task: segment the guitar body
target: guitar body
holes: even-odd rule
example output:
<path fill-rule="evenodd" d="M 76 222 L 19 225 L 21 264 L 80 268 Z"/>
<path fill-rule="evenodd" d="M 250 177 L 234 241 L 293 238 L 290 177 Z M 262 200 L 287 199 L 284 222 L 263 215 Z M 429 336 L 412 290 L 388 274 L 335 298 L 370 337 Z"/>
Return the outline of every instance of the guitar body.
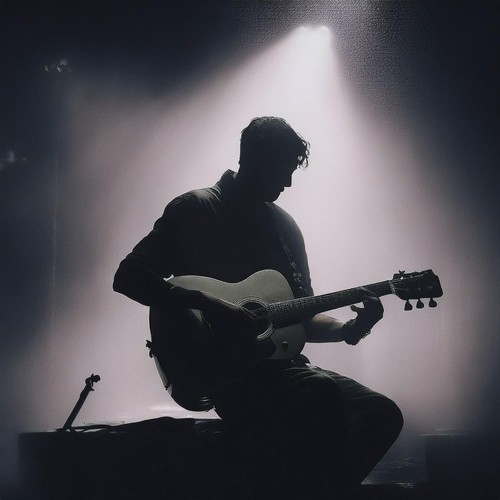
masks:
<path fill-rule="evenodd" d="M 269 319 L 265 319 L 255 339 L 254 345 L 249 348 L 248 341 L 243 344 L 236 339 L 232 342 L 230 332 L 222 334 L 228 337 L 222 345 L 214 339 L 214 335 L 200 311 L 189 309 L 164 309 L 150 308 L 150 326 L 153 344 L 153 353 L 161 376 L 165 385 L 171 384 L 171 396 L 182 406 L 189 409 L 199 409 L 199 398 L 213 393 L 224 385 L 235 375 L 261 358 L 274 359 L 291 359 L 300 353 L 305 343 L 305 333 L 302 323 L 279 328 L 275 328 Z M 199 276 L 183 276 L 171 278 L 168 283 L 188 289 L 197 290 L 212 294 L 221 299 L 252 310 L 265 308 L 268 304 L 295 299 L 287 281 L 279 272 L 272 270 L 262 270 L 237 283 L 227 283 L 211 278 Z"/>

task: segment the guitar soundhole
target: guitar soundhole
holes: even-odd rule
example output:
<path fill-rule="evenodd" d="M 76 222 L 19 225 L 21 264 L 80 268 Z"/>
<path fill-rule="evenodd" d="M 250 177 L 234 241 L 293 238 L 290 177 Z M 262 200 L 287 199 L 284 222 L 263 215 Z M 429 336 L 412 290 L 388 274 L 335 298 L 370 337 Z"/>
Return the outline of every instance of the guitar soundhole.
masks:
<path fill-rule="evenodd" d="M 258 331 L 257 338 L 260 339 L 267 337 L 272 332 L 271 323 L 265 304 L 254 300 L 253 300 L 240 303 L 241 306 L 248 310 L 253 312 L 257 317 L 257 323 Z"/>

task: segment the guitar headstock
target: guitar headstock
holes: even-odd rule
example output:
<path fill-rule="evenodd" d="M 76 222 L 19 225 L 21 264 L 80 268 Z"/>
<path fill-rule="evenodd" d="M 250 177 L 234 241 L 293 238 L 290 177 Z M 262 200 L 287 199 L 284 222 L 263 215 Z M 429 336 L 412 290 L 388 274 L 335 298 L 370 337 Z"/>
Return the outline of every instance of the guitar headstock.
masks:
<path fill-rule="evenodd" d="M 431 269 L 426 271 L 407 273 L 400 271 L 396 273 L 390 282 L 393 293 L 397 295 L 400 299 L 406 300 L 405 310 L 410 310 L 414 308 L 409 301 L 411 299 L 418 299 L 416 306 L 420 310 L 424 305 L 421 298 L 429 298 L 429 307 L 436 307 L 437 303 L 434 299 L 443 295 L 443 291 L 438 277 Z"/>

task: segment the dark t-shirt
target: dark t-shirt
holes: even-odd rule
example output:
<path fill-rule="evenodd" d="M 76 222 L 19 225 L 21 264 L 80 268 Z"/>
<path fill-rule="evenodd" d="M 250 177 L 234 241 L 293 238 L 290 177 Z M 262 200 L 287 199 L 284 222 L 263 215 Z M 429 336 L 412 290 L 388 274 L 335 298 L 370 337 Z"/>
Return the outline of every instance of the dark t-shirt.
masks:
<path fill-rule="evenodd" d="M 229 169 L 213 187 L 191 191 L 176 198 L 168 204 L 161 218 L 157 220 L 152 231 L 135 246 L 133 250 L 122 262 L 115 278 L 115 289 L 141 303 L 149 306 L 159 304 L 165 290 L 163 278 L 182 275 L 195 275 L 206 276 L 229 282 L 240 282 L 258 270 L 271 269 L 279 271 L 286 277 L 296 297 L 312 294 L 310 274 L 302 235 L 292 216 L 274 204 L 261 202 L 250 205 L 240 202 L 235 191 L 235 174 Z"/>

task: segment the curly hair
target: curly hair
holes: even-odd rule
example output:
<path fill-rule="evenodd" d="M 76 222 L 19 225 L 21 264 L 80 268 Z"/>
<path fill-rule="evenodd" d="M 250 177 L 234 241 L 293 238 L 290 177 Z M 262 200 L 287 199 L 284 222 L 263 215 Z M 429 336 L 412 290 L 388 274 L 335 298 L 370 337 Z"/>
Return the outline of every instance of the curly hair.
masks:
<path fill-rule="evenodd" d="M 309 147 L 309 143 L 293 130 L 293 128 L 282 118 L 271 116 L 253 118 L 250 123 L 246 128 L 242 130 L 240 146 L 240 166 L 250 165 L 281 156 L 289 157 L 296 160 L 297 167 L 304 168 L 308 167 Z"/>

